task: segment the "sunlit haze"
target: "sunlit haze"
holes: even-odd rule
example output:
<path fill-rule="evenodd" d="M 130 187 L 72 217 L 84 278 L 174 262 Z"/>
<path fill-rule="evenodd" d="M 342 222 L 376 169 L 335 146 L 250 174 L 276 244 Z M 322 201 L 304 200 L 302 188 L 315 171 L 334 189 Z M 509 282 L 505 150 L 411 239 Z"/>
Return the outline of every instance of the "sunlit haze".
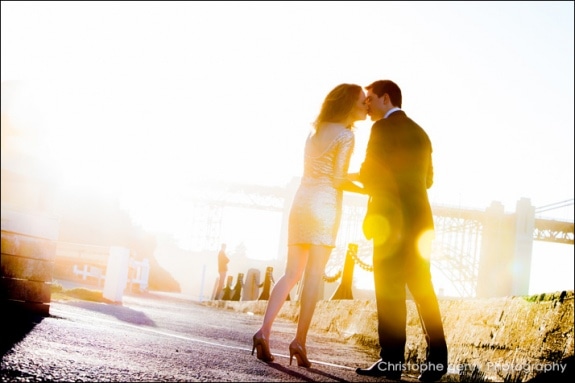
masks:
<path fill-rule="evenodd" d="M 535 208 L 574 198 L 574 2 L 386 2 L 1 2 L 1 77 L 3 84 L 2 110 L 9 110 L 11 120 L 37 135 L 37 151 L 46 175 L 65 189 L 116 193 L 137 224 L 175 235 L 184 247 L 189 238 L 190 223 L 181 210 L 192 186 L 209 179 L 268 186 L 285 186 L 303 170 L 303 142 L 327 92 L 341 82 L 367 85 L 377 79 L 393 79 L 403 90 L 403 110 L 426 130 L 433 144 L 435 182 L 429 193 L 432 204 L 484 209 L 497 200 L 511 213 L 521 198 L 529 198 Z M 264 259 L 277 256 L 281 218 L 261 212 L 225 212 L 221 240 L 231 249 L 244 242 L 252 259 Z M 573 288 L 573 245 L 534 244 L 532 292 Z M 350 170 L 357 171 L 363 159 L 371 122 L 367 119 L 356 126 L 356 146 Z M 545 216 L 573 222 L 573 204 L 566 208 L 549 211 Z"/>

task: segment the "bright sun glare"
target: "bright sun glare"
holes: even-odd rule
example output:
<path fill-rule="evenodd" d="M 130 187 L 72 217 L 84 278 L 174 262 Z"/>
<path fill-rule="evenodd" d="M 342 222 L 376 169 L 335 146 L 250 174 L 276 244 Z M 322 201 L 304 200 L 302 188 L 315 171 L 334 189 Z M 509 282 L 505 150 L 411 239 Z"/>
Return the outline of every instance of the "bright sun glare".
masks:
<path fill-rule="evenodd" d="M 223 7 L 202 2 L 167 2 L 150 7 L 108 3 L 98 7 L 48 2 L 2 2 L 2 111 L 21 132 L 6 143 L 1 147 L 37 155 L 42 174 L 66 193 L 82 192 L 117 195 L 136 223 L 148 229 L 173 233 L 184 247 L 193 248 L 190 187 L 212 179 L 255 185 L 286 186 L 303 168 L 303 143 L 325 94 L 338 83 L 351 82 L 366 85 L 379 78 L 394 78 L 402 87 L 406 112 L 427 130 L 434 145 L 435 185 L 429 190 L 432 203 L 485 209 L 493 200 L 502 201 L 508 211 L 522 197 L 529 197 L 536 206 L 573 197 L 573 4 L 569 3 L 522 2 L 502 5 L 433 2 L 422 4 L 378 2 L 344 2 L 330 8 L 329 18 L 311 3 L 283 3 L 271 7 L 231 3 Z M 250 213 L 227 210 L 220 237 L 231 249 L 243 242 L 252 258 L 276 257 L 282 221 L 261 212 Z M 357 123 L 356 146 L 349 171 L 357 171 L 365 152 L 371 121 Z M 384 50 L 373 50 L 373 41 L 365 35 L 365 27 L 381 23 L 380 14 L 389 14 L 380 34 L 394 36 Z M 537 245 L 533 271 L 543 273 L 543 247 Z M 550 284 L 559 272 L 567 273 L 567 266 L 536 278 Z M 546 97 L 532 96 L 533 85 Z M 551 251 L 565 253 L 565 247 Z M 571 210 L 565 219 L 574 219 Z"/>

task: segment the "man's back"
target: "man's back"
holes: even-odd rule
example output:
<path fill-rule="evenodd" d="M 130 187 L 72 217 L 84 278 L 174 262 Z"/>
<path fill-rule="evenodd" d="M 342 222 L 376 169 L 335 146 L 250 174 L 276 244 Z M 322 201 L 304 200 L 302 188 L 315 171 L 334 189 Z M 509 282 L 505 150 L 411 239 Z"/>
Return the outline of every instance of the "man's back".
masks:
<path fill-rule="evenodd" d="M 433 183 L 433 167 L 431 157 L 432 146 L 428 136 L 425 131 L 402 111 L 397 111 L 385 119 L 381 119 L 373 125 L 366 153 L 366 160 L 362 165 L 360 172 L 360 178 L 369 194 L 374 195 L 381 193 L 391 193 L 398 196 L 408 196 L 413 193 L 422 193 Z"/>

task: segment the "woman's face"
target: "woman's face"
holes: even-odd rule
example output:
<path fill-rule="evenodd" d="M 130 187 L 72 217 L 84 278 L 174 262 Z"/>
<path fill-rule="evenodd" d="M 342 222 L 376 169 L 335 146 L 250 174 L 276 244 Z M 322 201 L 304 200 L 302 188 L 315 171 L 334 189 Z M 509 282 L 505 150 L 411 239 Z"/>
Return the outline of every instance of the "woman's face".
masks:
<path fill-rule="evenodd" d="M 356 121 L 361 120 L 365 120 L 367 116 L 367 113 L 366 96 L 362 89 L 359 94 L 358 98 L 354 106 L 353 115 L 354 119 L 352 120 Z"/>

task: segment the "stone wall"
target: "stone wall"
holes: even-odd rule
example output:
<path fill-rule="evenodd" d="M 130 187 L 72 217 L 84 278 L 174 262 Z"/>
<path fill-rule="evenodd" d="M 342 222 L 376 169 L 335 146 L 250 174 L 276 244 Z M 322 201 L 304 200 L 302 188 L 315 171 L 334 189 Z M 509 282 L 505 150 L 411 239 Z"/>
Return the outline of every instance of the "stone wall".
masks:
<path fill-rule="evenodd" d="M 483 299 L 439 299 L 449 350 L 450 374 L 464 375 L 477 381 L 493 381 L 524 382 L 546 374 L 562 372 L 572 360 L 574 352 L 574 291 L 565 291 L 528 297 L 510 297 Z M 378 353 L 376 306 L 374 301 L 347 300 L 319 301 L 312 324 L 312 331 L 322 331 L 335 333 L 354 343 L 374 349 L 374 356 Z M 408 300 L 406 363 L 413 365 L 424 362 L 425 342 L 414 303 Z M 206 303 L 229 309 L 263 315 L 268 301 L 211 301 Z M 299 302 L 287 301 L 278 315 L 285 319 L 297 321 Z M 567 368 L 572 373 L 572 365 Z"/>

